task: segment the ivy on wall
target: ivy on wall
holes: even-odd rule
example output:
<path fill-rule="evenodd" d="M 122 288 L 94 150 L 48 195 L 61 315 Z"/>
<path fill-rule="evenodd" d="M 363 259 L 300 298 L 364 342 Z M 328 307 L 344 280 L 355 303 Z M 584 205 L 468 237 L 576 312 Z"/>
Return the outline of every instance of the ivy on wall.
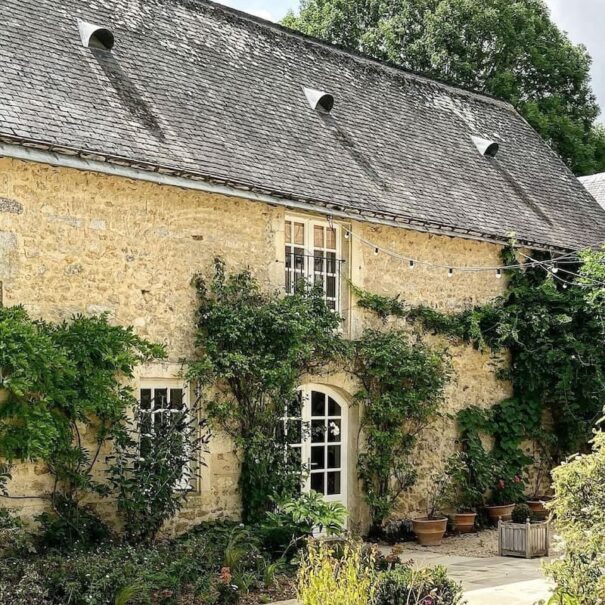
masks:
<path fill-rule="evenodd" d="M 539 267 L 531 266 L 507 271 L 508 285 L 505 293 L 490 303 L 454 314 L 444 314 L 425 306 L 409 306 L 399 297 L 383 297 L 356 289 L 359 306 L 371 311 L 384 320 L 391 316 L 402 318 L 424 331 L 447 336 L 495 352 L 507 350 L 511 357 L 511 364 L 499 372 L 499 378 L 510 380 L 513 388 L 513 397 L 495 407 L 489 415 L 479 418 L 476 408 L 460 417 L 462 430 L 488 433 L 494 440 L 493 456 L 517 474 L 532 460 L 520 447 L 526 439 L 533 440 L 536 447 L 543 450 L 537 456 L 542 460 L 558 460 L 586 446 L 591 434 L 591 428 L 601 413 L 605 402 L 605 335 L 604 320 L 605 300 L 602 284 L 605 280 L 605 251 L 587 251 L 581 255 L 577 266 L 566 266 L 568 270 L 579 275 L 577 279 L 570 274 L 564 274 L 575 283 L 570 287 Z M 503 262 L 509 265 L 517 265 L 514 251 L 509 248 L 503 251 Z M 542 422 L 547 416 L 552 424 L 552 437 L 544 428 Z"/>

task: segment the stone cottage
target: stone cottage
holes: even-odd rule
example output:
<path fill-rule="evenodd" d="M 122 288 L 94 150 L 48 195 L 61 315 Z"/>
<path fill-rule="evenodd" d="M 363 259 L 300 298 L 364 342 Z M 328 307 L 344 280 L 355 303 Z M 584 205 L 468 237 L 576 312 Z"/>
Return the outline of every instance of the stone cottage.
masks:
<path fill-rule="evenodd" d="M 191 276 L 209 268 L 215 255 L 223 256 L 230 271 L 249 267 L 264 286 L 289 290 L 296 275 L 323 282 L 328 304 L 345 317 L 344 335 L 358 335 L 366 320 L 353 303 L 350 284 L 449 312 L 490 300 L 506 287 L 498 272 L 501 249 L 513 236 L 520 246 L 560 254 L 605 240 L 605 213 L 546 144 L 506 102 L 453 87 L 335 47 L 205 0 L 5 0 L 0 3 L 0 276 L 3 305 L 24 305 L 32 315 L 54 321 L 77 313 L 108 312 L 113 322 L 134 326 L 140 335 L 167 344 L 168 362 L 142 368 L 136 385 L 141 397 L 166 402 L 189 397 L 190 388 L 179 376 L 181 358 L 192 356 L 196 302 Z M 306 485 L 348 506 L 352 520 L 361 520 L 362 509 L 355 464 L 358 410 L 349 406 L 354 386 L 346 376 L 310 377 L 301 387 L 319 407 L 305 410 L 304 416 L 341 423 L 339 439 L 328 444 L 300 444 L 309 459 L 318 447 L 333 447 L 332 456 L 320 456 Z M 238 460 L 229 441 L 216 437 L 206 458 L 207 466 L 178 525 L 239 513 Z M 448 388 L 447 407 L 453 412 L 471 404 L 489 406 L 505 398 L 509 388 L 496 380 L 488 356 L 461 344 L 450 347 L 457 378 Z M 452 450 L 456 427 L 445 418 L 427 432 L 419 446 L 420 482 L 400 503 L 401 515 L 421 510 L 427 472 Z M 43 467 L 19 467 L 11 491 L 22 496 L 46 490 L 49 479 Z M 35 514 L 41 505 L 35 500 L 22 500 L 25 514 Z"/>

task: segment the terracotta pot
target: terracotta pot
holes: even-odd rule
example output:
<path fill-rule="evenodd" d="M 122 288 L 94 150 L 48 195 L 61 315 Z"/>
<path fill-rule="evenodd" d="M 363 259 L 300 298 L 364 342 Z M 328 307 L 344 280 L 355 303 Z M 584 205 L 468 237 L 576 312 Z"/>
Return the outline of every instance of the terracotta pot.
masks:
<path fill-rule="evenodd" d="M 425 546 L 433 546 L 440 545 L 447 528 L 447 518 L 439 519 L 420 518 L 412 521 L 413 526 L 413 530 L 417 537 L 419 544 Z"/>
<path fill-rule="evenodd" d="M 527 501 L 527 504 L 534 514 L 536 519 L 541 521 L 547 519 L 549 512 L 546 508 L 545 504 L 552 499 L 549 497 L 538 497 Z"/>
<path fill-rule="evenodd" d="M 511 521 L 512 517 L 512 512 L 516 504 L 508 504 L 510 505 L 488 506 L 486 508 L 489 518 L 493 523 L 497 523 L 500 518 L 503 521 Z"/>
<path fill-rule="evenodd" d="M 470 533 L 474 530 L 477 513 L 456 513 L 454 516 L 454 530 L 461 534 L 465 534 Z"/>

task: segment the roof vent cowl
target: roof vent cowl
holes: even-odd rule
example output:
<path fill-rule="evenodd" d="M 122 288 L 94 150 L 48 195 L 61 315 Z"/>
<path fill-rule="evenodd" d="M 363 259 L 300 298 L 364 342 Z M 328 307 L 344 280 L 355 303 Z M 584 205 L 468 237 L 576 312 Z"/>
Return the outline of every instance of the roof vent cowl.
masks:
<path fill-rule="evenodd" d="M 496 157 L 499 151 L 499 145 L 497 142 L 473 135 L 471 137 L 473 142 L 477 148 L 481 155 L 491 157 Z"/>
<path fill-rule="evenodd" d="M 94 48 L 104 50 L 110 50 L 113 48 L 115 40 L 114 35 L 110 29 L 104 26 L 94 24 L 78 19 L 79 32 L 83 46 L 87 48 Z"/>
<path fill-rule="evenodd" d="M 304 92 L 308 102 L 312 109 L 316 110 L 317 109 L 326 113 L 330 113 L 334 105 L 334 98 L 332 95 L 325 92 L 304 87 Z"/>

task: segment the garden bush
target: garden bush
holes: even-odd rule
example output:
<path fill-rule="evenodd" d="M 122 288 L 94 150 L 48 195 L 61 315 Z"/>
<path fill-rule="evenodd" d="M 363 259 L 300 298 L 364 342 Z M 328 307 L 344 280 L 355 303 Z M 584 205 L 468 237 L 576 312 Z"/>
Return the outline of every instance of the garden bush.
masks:
<path fill-rule="evenodd" d="M 605 433 L 599 432 L 595 435 L 592 453 L 574 457 L 553 471 L 553 483 L 555 498 L 551 506 L 557 520 L 557 527 L 564 543 L 564 555 L 547 566 L 547 572 L 554 580 L 558 588 L 555 603 L 572 603 L 576 605 L 597 605 L 605 602 L 605 488 Z"/>
<path fill-rule="evenodd" d="M 340 552 L 336 553 L 333 547 L 328 543 L 317 542 L 313 541 L 309 543 L 306 554 L 303 558 L 298 573 L 298 599 L 302 605 L 369 605 L 373 604 L 376 580 L 376 573 L 373 556 L 364 550 L 362 543 L 348 542 Z"/>
<path fill-rule="evenodd" d="M 462 605 L 463 601 L 462 589 L 460 585 L 448 577 L 446 569 L 440 566 L 433 568 L 415 569 L 407 565 L 400 565 L 381 574 L 378 581 L 374 605 Z"/>

